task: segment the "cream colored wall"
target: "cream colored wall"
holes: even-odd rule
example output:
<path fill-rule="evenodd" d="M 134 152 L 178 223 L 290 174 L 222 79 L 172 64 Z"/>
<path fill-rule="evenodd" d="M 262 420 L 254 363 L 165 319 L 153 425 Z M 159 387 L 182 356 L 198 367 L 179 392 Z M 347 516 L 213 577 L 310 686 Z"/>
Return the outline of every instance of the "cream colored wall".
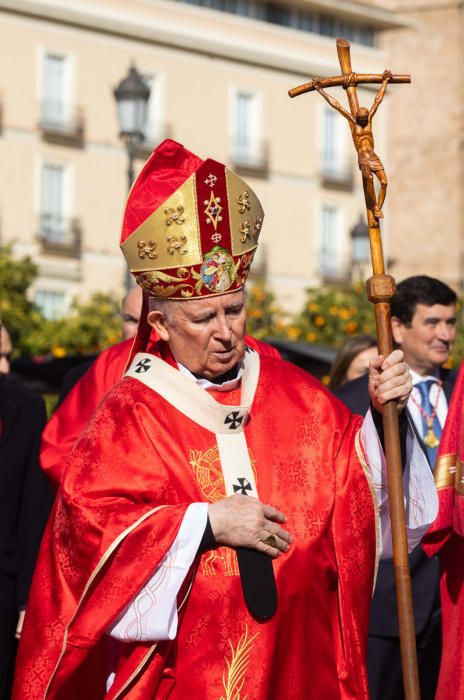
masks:
<path fill-rule="evenodd" d="M 0 137 L 0 199 L 3 240 L 15 242 L 18 252 L 30 252 L 41 266 L 42 274 L 37 286 L 63 289 L 69 294 L 84 296 L 96 290 L 123 291 L 123 261 L 118 249 L 119 227 L 126 194 L 126 154 L 120 143 L 112 89 L 126 73 L 131 60 L 142 73 L 161 72 L 165 80 L 165 112 L 161 119 L 172 126 L 172 136 L 200 155 L 230 162 L 230 97 L 233 87 L 259 92 L 262 102 L 262 138 L 269 143 L 270 161 L 269 178 L 250 178 L 250 183 L 262 200 L 267 215 L 262 238 L 269 282 L 289 309 L 299 306 L 305 287 L 319 283 L 318 216 L 323 203 L 333 203 L 341 208 L 345 224 L 347 252 L 349 230 L 357 221 L 363 205 L 357 170 L 354 193 L 322 189 L 319 175 L 322 99 L 313 94 L 290 101 L 286 91 L 314 74 L 335 74 L 339 72 L 334 40 L 164 0 L 98 2 L 82 0 L 79 6 L 112 22 L 123 23 L 129 36 L 118 36 L 2 12 L 4 1 L 0 0 L 0 62 L 12 68 L 0 73 L 0 90 L 3 107 L 3 133 Z M 81 261 L 50 259 L 39 254 L 35 236 L 40 193 L 40 162 L 49 159 L 70 163 L 74 185 L 72 214 L 81 220 L 85 248 Z M 83 149 L 47 144 L 38 132 L 39 114 L 40 55 L 46 50 L 62 51 L 72 56 L 76 102 L 84 110 L 85 138 Z M 356 71 L 382 72 L 386 62 L 383 52 L 354 44 L 351 54 Z M 134 35 L 156 26 L 174 33 L 171 46 L 136 40 Z M 383 159 L 387 158 L 385 133 L 388 104 L 376 116 L 379 152 Z M 204 37 L 197 50 L 183 50 L 177 46 L 193 36 Z M 203 47 L 213 40 L 222 45 L 215 57 L 203 53 Z M 230 56 L 243 50 L 241 63 Z M 374 93 L 366 90 L 366 100 L 371 101 Z"/>

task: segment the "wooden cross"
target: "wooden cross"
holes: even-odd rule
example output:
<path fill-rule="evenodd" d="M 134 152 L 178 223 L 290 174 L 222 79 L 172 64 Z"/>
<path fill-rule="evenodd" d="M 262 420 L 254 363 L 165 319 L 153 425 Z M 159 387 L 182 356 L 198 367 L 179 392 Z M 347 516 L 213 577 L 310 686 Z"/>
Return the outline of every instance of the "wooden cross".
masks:
<path fill-rule="evenodd" d="M 410 75 L 393 75 L 389 70 L 381 74 L 357 74 L 352 72 L 349 41 L 337 39 L 337 49 L 342 75 L 321 79 L 317 78 L 289 91 L 291 98 L 316 89 L 329 104 L 347 119 L 358 156 L 358 163 L 362 176 L 370 241 L 373 275 L 366 283 L 368 299 L 375 304 L 377 337 L 380 354 L 386 356 L 392 352 L 393 346 L 391 324 L 390 302 L 395 293 L 395 280 L 385 272 L 379 219 L 383 218 L 382 207 L 386 194 L 387 180 L 384 168 L 374 149 L 374 141 L 372 129 L 372 119 L 382 100 L 388 83 L 411 83 Z M 396 402 L 391 401 L 384 406 L 383 419 L 388 475 L 388 486 L 392 531 L 393 548 L 403 679 L 406 700 L 420 700 L 411 585 L 408 554 L 398 417 Z M 356 85 L 368 83 L 381 84 L 370 110 L 359 106 Z M 325 92 L 324 87 L 343 86 L 347 93 L 350 111 L 345 110 L 342 105 Z M 380 192 L 377 200 L 374 187 L 373 174 L 380 181 Z"/>

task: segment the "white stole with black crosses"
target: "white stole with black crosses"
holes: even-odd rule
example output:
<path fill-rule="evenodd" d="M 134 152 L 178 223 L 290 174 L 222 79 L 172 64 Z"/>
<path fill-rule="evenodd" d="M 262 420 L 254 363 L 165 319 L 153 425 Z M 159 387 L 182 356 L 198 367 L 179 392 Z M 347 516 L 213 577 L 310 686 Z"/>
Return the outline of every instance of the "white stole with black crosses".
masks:
<path fill-rule="evenodd" d="M 158 357 L 147 353 L 137 353 L 124 376 L 135 378 L 159 394 L 175 408 L 197 424 L 215 434 L 224 478 L 226 495 L 237 493 L 258 498 L 256 483 L 249 455 L 244 429 L 247 424 L 259 377 L 260 365 L 258 353 L 247 347 L 242 363 L 241 406 L 231 406 L 218 403 L 206 390 L 201 388 L 185 375 Z"/>

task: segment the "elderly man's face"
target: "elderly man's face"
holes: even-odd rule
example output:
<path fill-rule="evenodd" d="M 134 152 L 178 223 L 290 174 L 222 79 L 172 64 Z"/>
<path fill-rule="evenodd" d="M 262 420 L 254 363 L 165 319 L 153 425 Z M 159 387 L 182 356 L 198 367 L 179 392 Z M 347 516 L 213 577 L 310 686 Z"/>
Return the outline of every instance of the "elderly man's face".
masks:
<path fill-rule="evenodd" d="M 152 311 L 148 316 L 148 321 L 162 339 L 169 343 L 172 352 L 176 360 L 185 366 L 193 373 L 209 379 L 217 377 L 231 369 L 241 360 L 244 352 L 245 322 L 246 322 L 245 297 L 243 289 L 230 294 L 194 300 L 170 302 L 167 311 Z"/>

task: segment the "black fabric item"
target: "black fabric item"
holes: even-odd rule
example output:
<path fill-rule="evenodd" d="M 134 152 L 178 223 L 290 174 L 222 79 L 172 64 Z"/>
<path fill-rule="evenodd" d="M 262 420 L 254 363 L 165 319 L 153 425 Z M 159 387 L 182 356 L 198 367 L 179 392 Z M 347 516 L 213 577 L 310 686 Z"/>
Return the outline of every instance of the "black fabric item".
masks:
<path fill-rule="evenodd" d="M 245 601 L 252 616 L 262 621 L 268 620 L 276 613 L 278 598 L 272 560 L 268 555 L 253 549 L 238 547 L 236 551 Z"/>
<path fill-rule="evenodd" d="M 0 699 L 9 698 L 8 684 L 10 684 L 16 644 L 14 634 L 19 610 L 26 604 L 28 593 L 42 534 L 52 503 L 53 495 L 39 464 L 39 452 L 41 433 L 46 421 L 45 405 L 41 397 L 31 393 L 6 376 L 0 379 L 0 599 Z"/>
<path fill-rule="evenodd" d="M 369 636 L 368 641 L 368 675 L 370 700 L 404 700 L 401 663 L 401 657 L 399 639 L 395 637 Z M 441 657 L 442 636 L 441 629 L 441 613 L 438 600 L 436 600 L 433 611 L 425 627 L 420 634 L 416 635 L 416 641 L 421 700 L 434 700 L 438 681 Z"/>
<path fill-rule="evenodd" d="M 201 555 L 202 554 L 218 546 L 214 536 L 211 525 L 210 520 L 208 515 L 205 529 L 198 551 Z"/>

